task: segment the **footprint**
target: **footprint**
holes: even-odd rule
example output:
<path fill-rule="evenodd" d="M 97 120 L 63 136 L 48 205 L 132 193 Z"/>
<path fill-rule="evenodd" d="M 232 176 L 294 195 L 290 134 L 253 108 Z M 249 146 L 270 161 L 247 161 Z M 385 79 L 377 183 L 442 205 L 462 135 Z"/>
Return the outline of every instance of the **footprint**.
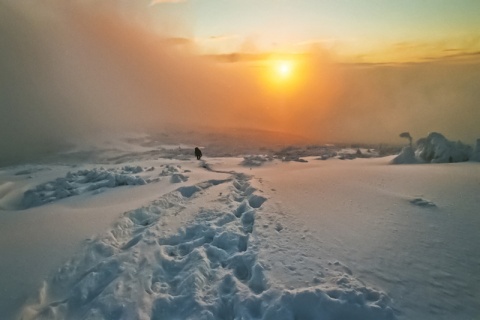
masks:
<path fill-rule="evenodd" d="M 251 207 L 254 208 L 259 208 L 267 199 L 264 197 L 253 194 L 249 197 L 248 201 Z"/>
<path fill-rule="evenodd" d="M 171 176 L 170 181 L 172 183 L 179 183 L 184 182 L 188 180 L 188 176 L 183 175 L 183 174 L 176 173 Z"/>
<path fill-rule="evenodd" d="M 177 191 L 179 191 L 182 195 L 184 197 L 188 198 L 192 197 L 195 193 L 201 190 L 202 189 L 197 186 L 193 185 L 194 186 L 189 186 L 178 188 Z"/>
<path fill-rule="evenodd" d="M 416 197 L 418 198 L 411 199 L 410 202 L 412 204 L 421 207 L 436 207 L 436 204 L 428 200 L 424 199 L 420 197 Z"/>

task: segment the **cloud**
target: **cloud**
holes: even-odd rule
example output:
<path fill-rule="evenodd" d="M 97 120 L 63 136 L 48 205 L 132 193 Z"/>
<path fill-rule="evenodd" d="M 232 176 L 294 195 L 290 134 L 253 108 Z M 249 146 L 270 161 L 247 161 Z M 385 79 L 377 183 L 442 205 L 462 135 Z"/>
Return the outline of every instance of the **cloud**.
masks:
<path fill-rule="evenodd" d="M 382 48 L 363 55 L 367 61 L 388 62 L 416 62 L 436 60 L 467 57 L 480 51 L 480 35 L 472 35 L 468 36 L 453 38 L 446 38 L 439 40 L 413 41 L 403 41 L 385 45 Z"/>
<path fill-rule="evenodd" d="M 40 4 L 33 2 L 4 2 L 0 1 L 0 109 L 0 163 L 12 163 L 54 151 L 72 141 L 95 141 L 105 134 L 115 134 L 128 131 L 167 132 L 173 130 L 187 132 L 201 129 L 227 133 L 236 128 L 287 132 L 322 142 L 398 142 L 398 133 L 408 131 L 415 137 L 424 136 L 430 131 L 440 131 L 451 139 L 461 139 L 470 142 L 478 135 L 478 120 L 480 116 L 480 64 L 474 51 L 471 59 L 463 59 L 461 63 L 447 63 L 443 60 L 396 65 L 334 63 L 335 55 L 320 46 L 307 53 L 291 56 L 304 62 L 300 80 L 295 89 L 273 86 L 262 77 L 263 68 L 255 67 L 272 56 L 267 53 L 244 53 L 204 56 L 197 55 L 190 38 L 174 37 L 168 33 L 161 37 L 138 19 L 132 19 L 123 8 L 104 6 L 101 11 L 95 4 L 51 0 Z"/>
<path fill-rule="evenodd" d="M 207 40 L 214 41 L 221 41 L 228 40 L 233 38 L 237 38 L 239 36 L 235 35 L 218 35 L 216 36 L 211 36 L 207 38 Z"/>
<path fill-rule="evenodd" d="M 237 53 L 215 54 L 205 55 L 205 56 L 213 60 L 221 62 L 235 63 L 238 62 L 262 62 L 266 60 L 268 60 L 271 55 L 270 53 L 242 53 L 241 52 Z"/>
<path fill-rule="evenodd" d="M 434 56 L 428 57 L 424 57 L 424 61 L 447 62 L 447 63 L 464 62 L 471 63 L 475 61 L 480 62 L 480 51 L 474 52 L 466 52 L 462 50 L 456 49 L 448 49 L 443 51 L 441 55 Z"/>
<path fill-rule="evenodd" d="M 187 2 L 187 0 L 153 0 L 150 2 L 150 6 L 156 5 L 158 4 L 162 4 L 171 3 L 169 4 L 176 3 L 180 3 Z"/>
<path fill-rule="evenodd" d="M 143 131 L 161 131 L 171 127 L 187 129 L 200 126 L 207 127 L 236 121 L 251 124 L 257 119 L 266 117 L 260 90 L 250 79 L 249 71 L 234 67 L 228 70 L 203 57 L 194 56 L 190 49 L 177 43 L 189 43 L 184 39 L 173 39 L 169 36 L 162 37 L 145 26 L 131 22 L 122 11 L 106 8 L 100 10 L 94 5 L 50 1 L 46 6 L 1 5 L 0 16 L 1 47 L 0 60 L 0 107 L 0 148 L 3 162 L 34 156 L 40 152 L 48 152 L 71 141 L 94 139 L 102 134 L 132 130 Z M 242 112 L 245 108 L 251 111 L 255 105 L 259 108 L 254 112 Z M 252 96 L 243 93 L 248 91 Z"/>

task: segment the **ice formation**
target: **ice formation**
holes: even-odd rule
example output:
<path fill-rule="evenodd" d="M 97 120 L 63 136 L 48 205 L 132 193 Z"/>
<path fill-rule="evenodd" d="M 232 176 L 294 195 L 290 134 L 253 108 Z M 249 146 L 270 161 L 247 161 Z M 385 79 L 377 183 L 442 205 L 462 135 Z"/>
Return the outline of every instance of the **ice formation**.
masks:
<path fill-rule="evenodd" d="M 474 154 L 471 147 L 459 141 L 455 142 L 447 139 L 441 134 L 436 132 L 431 132 L 426 138 L 422 138 L 417 141 L 415 150 L 410 146 L 404 147 L 399 155 L 392 160 L 392 163 L 397 164 L 426 163 L 443 163 L 462 162 L 476 159 L 476 153 Z M 478 151 L 478 145 L 476 149 Z"/>

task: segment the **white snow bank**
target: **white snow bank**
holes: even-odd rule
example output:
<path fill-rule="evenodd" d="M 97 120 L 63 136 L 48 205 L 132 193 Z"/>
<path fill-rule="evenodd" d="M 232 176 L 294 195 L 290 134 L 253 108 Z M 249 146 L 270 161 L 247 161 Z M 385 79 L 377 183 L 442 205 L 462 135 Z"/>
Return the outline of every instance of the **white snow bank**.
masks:
<path fill-rule="evenodd" d="M 262 245 L 256 234 L 256 223 L 266 199 L 250 183 L 250 178 L 242 174 L 232 173 L 232 178 L 223 180 L 209 180 L 190 186 L 184 186 L 163 196 L 147 206 L 127 212 L 110 230 L 88 242 L 80 253 L 58 270 L 42 289 L 38 301 L 24 308 L 22 312 L 22 319 L 240 319 L 394 319 L 393 311 L 389 306 L 389 299 L 384 293 L 367 287 L 354 279 L 339 262 L 332 264 L 333 278 L 319 280 L 317 284 L 301 288 L 287 289 L 268 278 L 267 262 L 258 258 L 258 247 Z M 179 229 L 169 230 L 181 217 L 190 219 L 188 223 L 178 223 Z"/>
<path fill-rule="evenodd" d="M 21 204 L 22 208 L 28 208 L 41 205 L 65 198 L 89 192 L 98 193 L 110 188 L 114 188 L 120 186 L 131 186 L 144 185 L 151 182 L 155 182 L 161 179 L 151 174 L 155 169 L 154 167 L 144 168 L 140 166 L 125 166 L 121 168 L 116 168 L 104 169 L 103 167 L 99 168 L 80 170 L 76 172 L 68 172 L 65 177 L 60 178 L 40 184 L 35 187 L 24 192 Z M 158 176 L 172 176 L 171 183 L 186 181 L 188 177 L 177 173 L 179 168 L 172 166 L 166 166 Z"/>
<path fill-rule="evenodd" d="M 414 149 L 410 146 L 405 146 L 402 150 L 399 155 L 394 158 L 391 163 L 396 164 L 414 164 L 422 162 L 420 161 L 416 158 Z"/>
<path fill-rule="evenodd" d="M 81 170 L 73 173 L 69 171 L 64 178 L 58 178 L 52 181 L 40 184 L 33 189 L 27 190 L 24 194 L 22 201 L 23 208 L 29 208 L 51 202 L 57 200 L 91 191 L 99 191 L 105 188 L 112 188 L 125 185 L 143 185 L 147 183 L 143 178 L 133 175 L 144 171 L 141 167 L 132 167 L 126 166 L 119 171 L 114 169 L 105 169 Z"/>
<path fill-rule="evenodd" d="M 459 141 L 455 142 L 447 139 L 441 134 L 436 132 L 432 132 L 425 138 L 419 139 L 416 144 L 417 146 L 414 152 L 414 158 L 412 155 L 413 147 L 405 147 L 397 157 L 393 159 L 392 163 L 397 164 L 420 163 L 424 162 L 429 163 L 448 163 L 469 161 L 472 157 L 472 149 L 470 146 L 466 145 Z"/>

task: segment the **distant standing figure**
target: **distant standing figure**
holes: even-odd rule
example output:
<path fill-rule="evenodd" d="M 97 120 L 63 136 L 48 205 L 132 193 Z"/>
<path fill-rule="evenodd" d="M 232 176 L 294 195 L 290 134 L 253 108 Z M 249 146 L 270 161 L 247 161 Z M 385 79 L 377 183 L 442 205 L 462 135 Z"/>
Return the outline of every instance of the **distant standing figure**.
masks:
<path fill-rule="evenodd" d="M 197 147 L 195 147 L 195 155 L 197 158 L 197 160 L 200 160 L 202 156 L 202 154 L 201 150 Z"/>

